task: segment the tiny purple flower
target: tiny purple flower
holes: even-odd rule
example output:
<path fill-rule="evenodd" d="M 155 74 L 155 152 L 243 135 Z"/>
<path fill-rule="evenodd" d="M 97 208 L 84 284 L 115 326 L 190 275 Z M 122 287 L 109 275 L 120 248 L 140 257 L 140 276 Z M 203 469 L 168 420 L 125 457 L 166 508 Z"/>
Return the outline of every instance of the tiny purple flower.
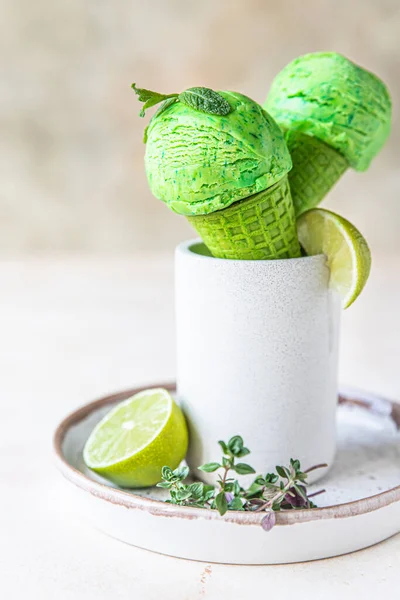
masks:
<path fill-rule="evenodd" d="M 276 517 L 275 512 L 271 510 L 272 511 L 268 511 L 262 520 L 261 524 L 263 529 L 268 532 L 269 531 L 273 528 L 276 523 Z"/>
<path fill-rule="evenodd" d="M 225 497 L 228 504 L 229 505 L 232 501 L 234 498 L 234 494 L 230 492 L 225 492 Z"/>

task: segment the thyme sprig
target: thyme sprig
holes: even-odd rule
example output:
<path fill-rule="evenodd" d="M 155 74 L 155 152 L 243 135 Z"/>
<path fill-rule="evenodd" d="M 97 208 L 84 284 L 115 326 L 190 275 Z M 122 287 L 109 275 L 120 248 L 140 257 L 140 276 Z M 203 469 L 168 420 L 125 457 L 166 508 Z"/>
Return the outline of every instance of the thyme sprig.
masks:
<path fill-rule="evenodd" d="M 266 513 L 262 521 L 262 527 L 268 532 L 276 523 L 276 512 L 297 509 L 311 509 L 316 507 L 311 498 L 325 491 L 320 490 L 311 494 L 307 492 L 306 483 L 308 474 L 314 470 L 326 467 L 326 464 L 318 464 L 302 472 L 299 460 L 291 459 L 289 467 L 277 466 L 275 472 L 257 476 L 248 488 L 243 488 L 235 477 L 230 474 L 247 475 L 254 474 L 255 470 L 248 464 L 237 460 L 251 453 L 245 445 L 241 436 L 236 435 L 227 442 L 218 441 L 223 453 L 220 462 L 211 462 L 200 466 L 199 470 L 208 473 L 219 471 L 216 486 L 204 484 L 204 482 L 184 483 L 189 474 L 189 468 L 186 466 L 173 470 L 165 465 L 162 470 L 162 481 L 156 486 L 170 490 L 170 497 L 165 501 L 183 506 L 216 509 L 223 516 L 228 510 L 262 512 Z"/>

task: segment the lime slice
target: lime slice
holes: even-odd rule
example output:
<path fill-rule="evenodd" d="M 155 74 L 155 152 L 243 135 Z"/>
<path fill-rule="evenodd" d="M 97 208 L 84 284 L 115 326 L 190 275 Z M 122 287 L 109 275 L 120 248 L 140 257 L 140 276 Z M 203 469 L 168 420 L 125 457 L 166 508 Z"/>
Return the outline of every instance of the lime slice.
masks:
<path fill-rule="evenodd" d="M 188 431 L 183 413 L 166 389 L 157 388 L 143 391 L 120 403 L 107 414 L 95 427 L 84 447 L 83 457 L 87 466 L 102 476 L 123 487 L 146 487 L 154 485 L 161 480 L 161 469 L 165 465 L 174 470 L 185 457 L 188 444 Z"/>
<path fill-rule="evenodd" d="M 297 220 L 297 225 L 299 240 L 307 255 L 325 254 L 330 270 L 330 285 L 337 290 L 342 298 L 344 308 L 349 307 L 359 295 L 363 289 L 369 276 L 371 265 L 371 256 L 369 248 L 365 239 L 362 235 L 350 222 L 336 214 L 327 210 L 316 208 L 303 213 Z"/>

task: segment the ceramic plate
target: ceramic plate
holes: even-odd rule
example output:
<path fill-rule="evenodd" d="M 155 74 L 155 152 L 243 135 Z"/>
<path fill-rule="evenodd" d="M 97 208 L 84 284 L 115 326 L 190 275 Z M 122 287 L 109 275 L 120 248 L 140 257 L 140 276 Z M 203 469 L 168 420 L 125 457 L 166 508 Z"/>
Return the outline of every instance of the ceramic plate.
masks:
<path fill-rule="evenodd" d="M 143 389 L 139 388 L 106 397 L 91 403 L 71 414 L 57 428 L 54 439 L 54 448 L 58 467 L 68 482 L 77 509 L 93 526 L 111 536 L 133 545 L 173 556 L 210 562 L 241 564 L 274 564 L 312 560 L 339 555 L 367 547 L 400 532 L 400 450 L 398 428 L 400 420 L 400 405 L 371 395 L 342 391 L 339 401 L 338 416 L 338 450 L 335 464 L 325 478 L 308 489 L 315 490 L 323 486 L 327 492 L 316 498 L 319 509 L 292 511 L 277 513 L 277 525 L 268 533 L 261 528 L 262 513 L 229 512 L 222 518 L 216 511 L 171 505 L 163 502 L 164 492 L 158 488 L 131 491 L 119 489 L 98 477 L 86 468 L 82 459 L 83 446 L 94 426 L 114 404 Z M 171 385 L 153 384 L 175 391 Z"/>

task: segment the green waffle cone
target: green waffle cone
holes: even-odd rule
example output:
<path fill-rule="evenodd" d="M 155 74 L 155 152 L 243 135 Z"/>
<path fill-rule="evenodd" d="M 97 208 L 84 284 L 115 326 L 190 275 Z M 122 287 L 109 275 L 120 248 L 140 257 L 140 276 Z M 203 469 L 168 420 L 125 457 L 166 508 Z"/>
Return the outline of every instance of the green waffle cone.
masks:
<path fill-rule="evenodd" d="M 296 216 L 318 205 L 343 174 L 349 166 L 346 159 L 334 149 L 316 138 L 296 131 L 288 131 L 285 138 L 293 161 L 293 167 L 288 176 L 294 208 Z"/>
<path fill-rule="evenodd" d="M 301 255 L 296 229 L 294 210 L 287 177 L 285 175 L 278 183 L 263 191 L 235 203 L 225 209 L 219 210 L 207 215 L 188 217 L 189 221 L 199 234 L 214 257 L 227 259 L 256 260 L 295 258 Z"/>

